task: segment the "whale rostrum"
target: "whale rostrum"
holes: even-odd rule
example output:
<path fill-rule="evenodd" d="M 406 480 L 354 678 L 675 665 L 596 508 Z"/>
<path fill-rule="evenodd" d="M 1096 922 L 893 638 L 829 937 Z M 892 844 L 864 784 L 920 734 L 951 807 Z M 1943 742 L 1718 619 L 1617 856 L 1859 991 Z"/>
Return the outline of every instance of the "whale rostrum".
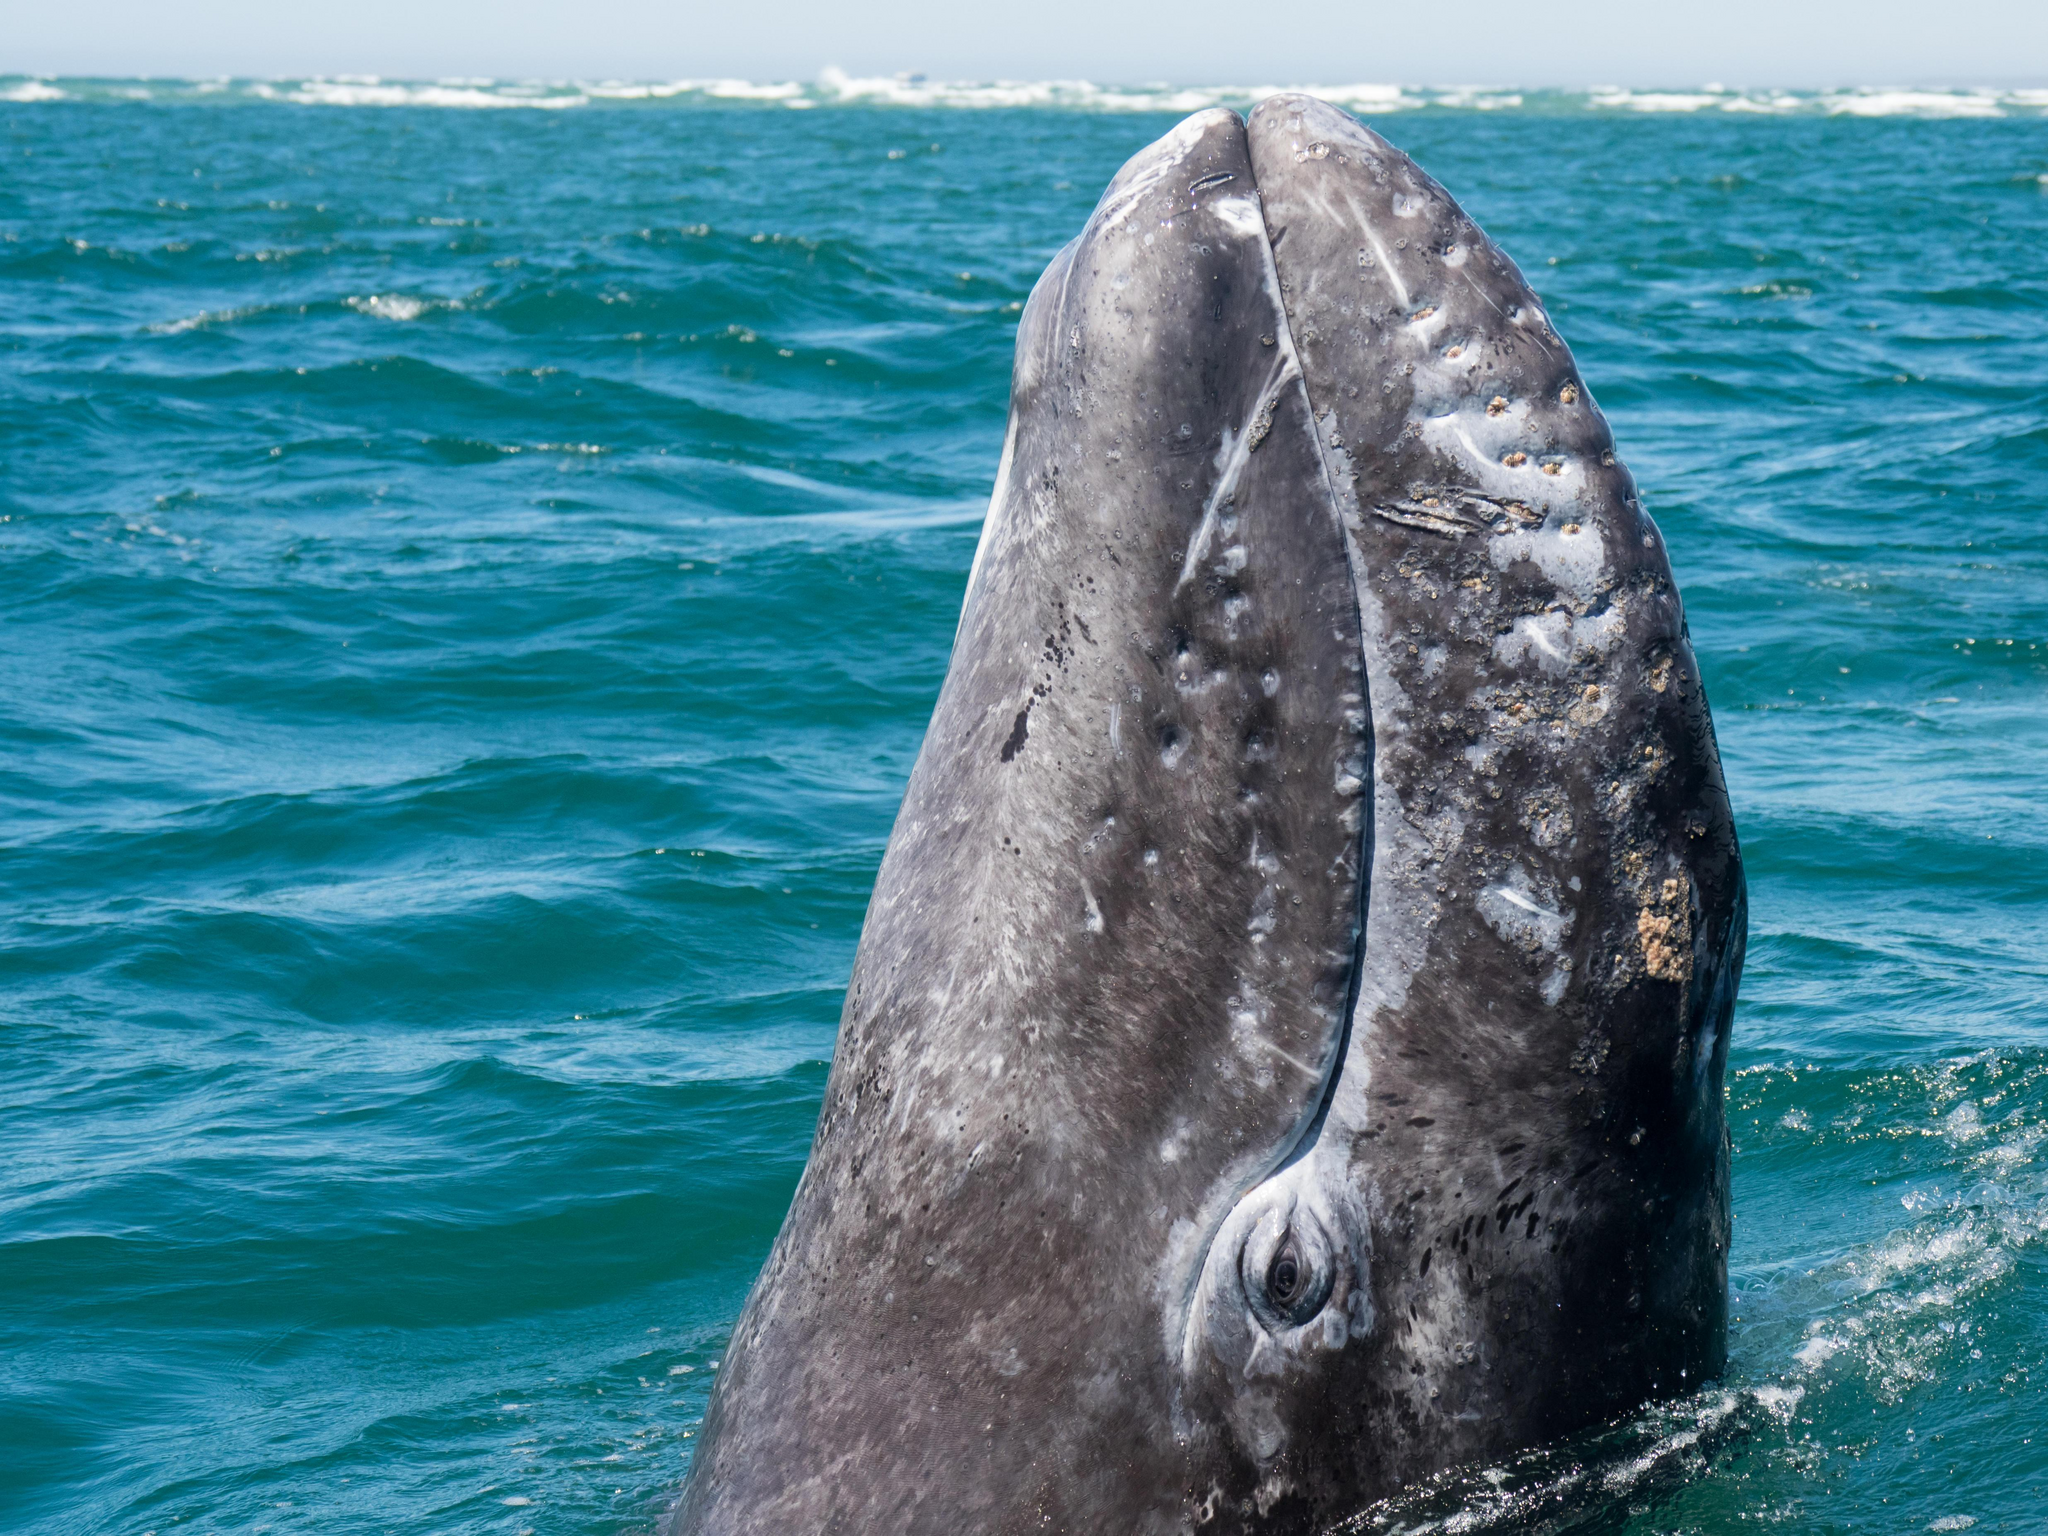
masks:
<path fill-rule="evenodd" d="M 1550 1439 L 1710 1380 L 1724 1365 L 1729 1162 L 1721 1083 L 1746 927 L 1742 866 L 1705 700 L 1664 546 L 1560 337 L 1515 267 L 1409 157 L 1326 103 L 1282 95 L 1251 113 L 1199 112 L 1131 160 L 1035 287 L 1020 323 L 1004 452 L 944 685 L 876 883 L 810 1160 L 774 1249 L 733 1331 L 676 1517 L 675 1533 L 1318 1532 L 1431 1471 Z"/>

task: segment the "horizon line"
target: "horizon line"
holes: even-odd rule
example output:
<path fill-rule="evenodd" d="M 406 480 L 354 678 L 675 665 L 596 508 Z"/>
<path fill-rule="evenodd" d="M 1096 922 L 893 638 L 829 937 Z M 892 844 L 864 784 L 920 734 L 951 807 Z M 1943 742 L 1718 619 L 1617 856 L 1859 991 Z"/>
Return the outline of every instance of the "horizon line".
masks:
<path fill-rule="evenodd" d="M 582 87 L 612 85 L 690 88 L 735 85 L 818 87 L 878 84 L 924 87 L 1053 86 L 1122 90 L 1311 91 L 1314 83 L 1288 82 L 1250 84 L 1221 77 L 1127 78 L 1081 74 L 1031 75 L 945 75 L 920 70 L 856 73 L 828 63 L 807 75 L 791 72 L 756 75 L 713 71 L 683 74 L 581 74 L 373 73 L 356 70 L 296 70 L 190 73 L 87 72 L 0 68 L 0 81 L 203 85 L 313 82 L 353 84 Z M 1868 91 L 1937 91 L 1961 94 L 2048 92 L 2048 73 L 2004 77 L 1873 79 L 1822 84 L 1756 80 L 1733 85 L 1722 79 L 1557 82 L 1404 78 L 1329 80 L 1322 87 L 1345 91 L 1365 89 L 1465 92 L 1533 91 L 1573 94 L 1620 91 L 1692 92 L 1723 95 L 1774 93 L 1815 95 Z"/>

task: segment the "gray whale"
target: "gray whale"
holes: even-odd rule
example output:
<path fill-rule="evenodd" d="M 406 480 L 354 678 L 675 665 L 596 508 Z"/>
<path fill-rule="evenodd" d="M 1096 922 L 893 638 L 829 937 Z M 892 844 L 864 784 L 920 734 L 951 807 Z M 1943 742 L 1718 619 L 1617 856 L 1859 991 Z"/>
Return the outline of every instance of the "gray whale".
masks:
<path fill-rule="evenodd" d="M 1563 343 L 1515 267 L 1408 157 L 1325 103 L 1283 95 L 1251 113 L 1200 112 L 1130 161 L 1034 289 L 1019 329 L 1007 439 L 944 685 L 875 886 L 807 1172 L 730 1342 L 674 1524 L 675 1533 L 1313 1532 L 1432 1471 L 1564 1434 L 1711 1378 L 1724 1366 L 1729 1163 L 1721 1081 L 1746 929 L 1743 872 L 1710 721 L 1664 546 Z"/>

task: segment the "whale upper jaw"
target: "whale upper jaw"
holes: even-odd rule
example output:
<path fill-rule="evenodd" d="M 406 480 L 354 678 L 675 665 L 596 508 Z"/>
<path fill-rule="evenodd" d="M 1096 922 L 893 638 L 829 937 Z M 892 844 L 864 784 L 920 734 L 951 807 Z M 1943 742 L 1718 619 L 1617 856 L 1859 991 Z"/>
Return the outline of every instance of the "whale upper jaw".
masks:
<path fill-rule="evenodd" d="M 1200 112 L 1131 160 L 1035 287 L 1019 328 L 1006 444 L 944 685 L 877 880 L 808 1169 L 728 1349 L 675 1526 L 678 1531 L 1294 1531 L 1343 1518 L 1420 1471 L 1570 1427 L 1623 1393 L 1717 1361 L 1725 1284 L 1726 1162 L 1719 1082 L 1741 945 L 1741 873 L 1711 733 L 1662 549 L 1563 344 L 1509 262 L 1411 161 L 1332 107 L 1285 96 L 1252 113 Z M 1605 1328 L 1631 1306 L 1655 1328 Z"/>

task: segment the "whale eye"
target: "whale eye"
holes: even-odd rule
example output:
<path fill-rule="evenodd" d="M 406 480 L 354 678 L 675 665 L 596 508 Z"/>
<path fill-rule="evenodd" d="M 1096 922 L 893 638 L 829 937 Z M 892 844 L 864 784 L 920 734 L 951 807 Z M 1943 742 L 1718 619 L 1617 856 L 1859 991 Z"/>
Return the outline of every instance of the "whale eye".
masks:
<path fill-rule="evenodd" d="M 1292 1312 L 1306 1286 L 1306 1278 L 1291 1236 L 1275 1256 L 1267 1276 L 1267 1294 L 1277 1311 Z"/>
<path fill-rule="evenodd" d="M 1253 1310 L 1270 1329 L 1299 1327 L 1317 1316 L 1328 1300 L 1334 1285 L 1334 1261 L 1319 1221 L 1299 1208 L 1291 1215 L 1275 1212 L 1249 1235 L 1241 1262 L 1245 1290 Z"/>
<path fill-rule="evenodd" d="M 1307 1322 L 1322 1310 L 1332 1287 L 1331 1267 L 1317 1245 L 1305 1244 L 1291 1230 L 1275 1252 L 1267 1268 L 1265 1279 L 1265 1298 L 1271 1310 L 1284 1325 L 1298 1326 Z"/>

